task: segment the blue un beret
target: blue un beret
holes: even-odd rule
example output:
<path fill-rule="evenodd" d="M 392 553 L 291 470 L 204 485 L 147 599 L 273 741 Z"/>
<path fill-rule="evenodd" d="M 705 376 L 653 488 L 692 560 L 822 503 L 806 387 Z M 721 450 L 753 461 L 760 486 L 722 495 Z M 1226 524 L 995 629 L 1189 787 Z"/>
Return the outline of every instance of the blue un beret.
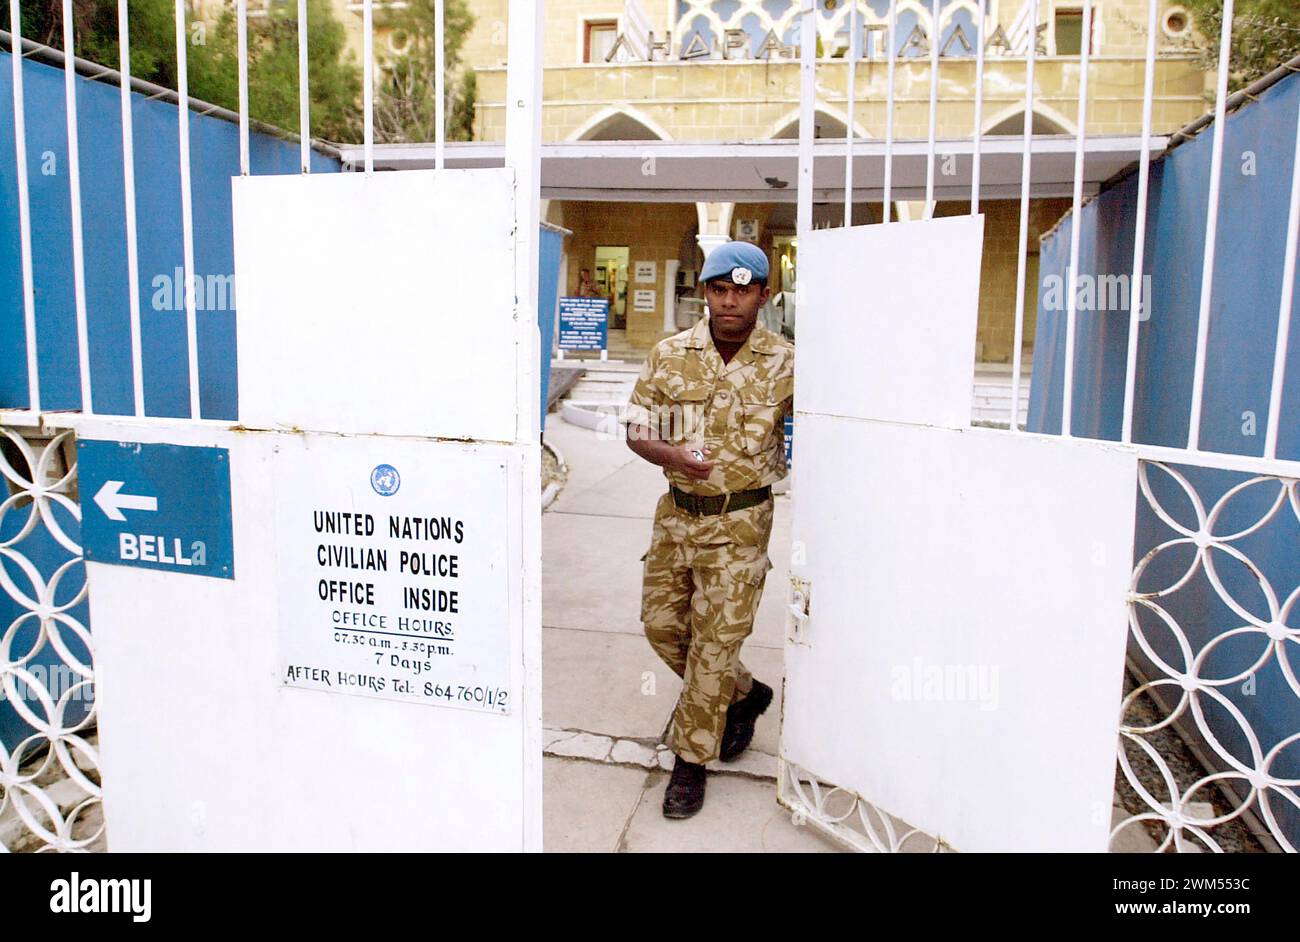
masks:
<path fill-rule="evenodd" d="M 766 255 L 759 247 L 751 243 L 742 241 L 731 241 L 714 248 L 705 261 L 700 277 L 703 282 L 716 278 L 725 278 L 737 284 L 748 284 L 752 280 L 766 280 L 770 271 Z"/>

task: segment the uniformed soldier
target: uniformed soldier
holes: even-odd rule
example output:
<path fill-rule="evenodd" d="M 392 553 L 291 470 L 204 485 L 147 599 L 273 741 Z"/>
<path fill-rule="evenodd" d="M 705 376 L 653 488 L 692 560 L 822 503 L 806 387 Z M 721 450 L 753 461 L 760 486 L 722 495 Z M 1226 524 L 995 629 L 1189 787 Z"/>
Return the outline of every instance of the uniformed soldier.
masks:
<path fill-rule="evenodd" d="M 662 806 L 666 817 L 689 817 L 703 806 L 706 762 L 735 760 L 752 740 L 755 720 L 771 704 L 773 689 L 752 677 L 739 658 L 742 643 L 750 633 L 770 562 L 767 551 L 773 517 L 771 486 L 785 476 L 784 419 L 793 407 L 793 344 L 755 322 L 769 295 L 767 258 L 756 245 L 732 241 L 712 250 L 701 273 L 709 314 L 693 328 L 657 343 L 644 365 L 627 407 L 628 445 L 639 456 L 663 468 L 671 488 L 658 502 L 644 568 L 641 616 L 650 645 L 685 682 L 671 722 L 671 746 L 677 758 Z"/>

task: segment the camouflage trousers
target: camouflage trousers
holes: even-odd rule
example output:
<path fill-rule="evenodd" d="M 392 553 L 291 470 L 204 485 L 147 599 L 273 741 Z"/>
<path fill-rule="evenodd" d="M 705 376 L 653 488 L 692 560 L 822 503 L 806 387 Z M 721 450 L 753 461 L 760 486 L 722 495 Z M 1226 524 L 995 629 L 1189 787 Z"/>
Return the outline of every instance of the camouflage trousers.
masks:
<path fill-rule="evenodd" d="M 738 657 L 743 641 L 750 635 L 766 575 L 771 566 L 767 553 L 772 523 L 773 501 L 720 515 L 697 517 L 678 509 L 666 493 L 657 506 L 650 548 L 645 555 L 641 617 L 651 647 L 685 681 L 671 721 L 670 747 L 685 760 L 701 764 L 718 758 L 728 705 L 749 693 L 753 678 Z"/>

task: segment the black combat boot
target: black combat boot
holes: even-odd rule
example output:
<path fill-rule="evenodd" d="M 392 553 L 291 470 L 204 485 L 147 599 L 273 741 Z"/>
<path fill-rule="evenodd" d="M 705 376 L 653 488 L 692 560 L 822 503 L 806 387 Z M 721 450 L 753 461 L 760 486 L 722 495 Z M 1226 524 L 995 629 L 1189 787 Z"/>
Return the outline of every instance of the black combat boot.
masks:
<path fill-rule="evenodd" d="M 703 764 L 692 763 L 677 756 L 673 771 L 665 793 L 663 805 L 663 815 L 668 818 L 687 818 L 699 811 L 704 802 L 706 769 Z"/>
<path fill-rule="evenodd" d="M 720 760 L 725 762 L 732 761 L 740 756 L 749 745 L 752 739 L 756 720 L 771 704 L 773 697 L 773 689 L 755 679 L 749 692 L 743 699 L 730 705 L 727 711 L 727 719 L 720 750 Z"/>

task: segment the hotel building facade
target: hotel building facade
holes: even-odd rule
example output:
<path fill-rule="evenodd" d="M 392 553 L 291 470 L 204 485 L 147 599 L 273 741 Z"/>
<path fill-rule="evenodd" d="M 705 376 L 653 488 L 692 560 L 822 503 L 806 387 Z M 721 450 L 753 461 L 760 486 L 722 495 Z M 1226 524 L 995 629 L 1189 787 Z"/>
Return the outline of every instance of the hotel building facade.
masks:
<path fill-rule="evenodd" d="M 799 0 L 549 0 L 546 7 L 542 179 L 545 219 L 568 230 L 561 270 L 561 293 L 578 294 L 584 269 L 596 292 L 611 298 L 611 344 L 634 354 L 691 322 L 702 308 L 694 278 L 709 248 L 732 237 L 756 241 L 770 256 L 775 296 L 788 298 L 797 274 L 795 183 L 799 90 Z M 883 220 L 886 152 L 890 152 L 891 218 L 904 220 L 969 212 L 977 131 L 981 165 L 978 207 L 987 216 L 977 357 L 987 363 L 1011 362 L 1018 277 L 1018 240 L 1029 43 L 1035 46 L 1025 345 L 1030 354 L 1037 297 L 1037 244 L 1070 207 L 1082 55 L 1088 55 L 1085 197 L 1131 166 L 1140 153 L 1149 0 L 1094 0 L 1090 33 L 1084 37 L 1082 0 L 894 0 L 892 147 L 884 146 L 889 134 L 891 0 L 820 0 L 815 0 L 817 46 L 814 226 L 843 224 L 847 127 L 853 128 L 852 223 L 865 224 Z M 506 124 L 506 0 L 471 0 L 475 22 L 462 47 L 463 66 L 477 73 L 474 141 L 447 146 L 449 167 L 500 164 Z M 1175 132 L 1206 113 L 1213 77 L 1202 70 L 1193 44 L 1197 24 L 1180 4 L 1158 0 L 1151 146 L 1158 156 Z M 376 167 L 432 166 L 432 145 L 378 146 Z M 376 63 L 401 52 L 401 38 L 385 27 L 385 4 L 376 2 Z M 357 58 L 361 61 L 361 2 L 334 0 Z M 935 157 L 930 161 L 932 37 L 937 35 L 939 50 L 934 99 Z M 977 97 L 978 45 L 985 46 L 981 94 Z M 925 201 L 929 176 L 934 178 L 932 207 Z"/>

